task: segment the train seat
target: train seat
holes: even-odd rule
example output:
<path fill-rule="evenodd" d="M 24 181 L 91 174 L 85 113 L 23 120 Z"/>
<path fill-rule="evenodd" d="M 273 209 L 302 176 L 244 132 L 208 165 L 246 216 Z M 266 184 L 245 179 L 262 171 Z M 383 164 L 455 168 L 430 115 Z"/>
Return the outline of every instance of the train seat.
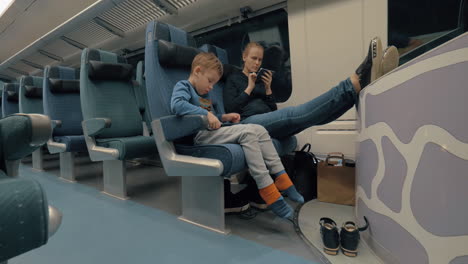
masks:
<path fill-rule="evenodd" d="M 26 113 L 24 114 L 33 113 L 42 114 L 44 113 L 43 106 L 42 98 L 43 78 L 35 76 L 21 76 L 19 84 L 19 113 Z M 32 153 L 32 167 L 37 170 L 44 171 L 44 154 L 45 148 L 41 147 Z"/>
<path fill-rule="evenodd" d="M 170 25 L 154 21 L 148 24 L 146 31 L 147 38 L 145 51 L 146 85 L 150 112 L 153 119 L 152 124 L 153 132 L 164 169 L 169 176 L 182 176 L 182 215 L 179 219 L 222 233 L 226 233 L 224 218 L 224 196 L 223 177 L 228 177 L 246 169 L 245 156 L 239 144 L 224 144 L 193 146 L 189 141 L 185 142 L 180 141 L 185 137 L 190 136 L 202 129 L 206 129 L 207 123 L 206 117 L 197 115 L 180 117 L 171 114 L 170 101 L 174 85 L 180 80 L 188 79 L 193 58 L 202 50 L 195 48 L 195 40 L 187 33 Z M 224 112 L 219 105 L 214 105 L 215 109 Z"/>
<path fill-rule="evenodd" d="M 91 160 L 96 161 L 103 161 L 104 167 L 104 193 L 126 200 L 125 169 L 125 160 L 151 156 L 157 151 L 155 142 L 150 136 L 143 136 L 142 120 L 134 91 L 134 84 L 132 80 L 132 73 L 133 67 L 127 63 L 126 59 L 113 53 L 94 49 L 86 49 L 82 51 L 80 79 L 80 100 L 84 120 L 82 124 L 87 146 Z"/>
<path fill-rule="evenodd" d="M 18 178 L 19 160 L 44 144 L 49 137 L 51 132 L 50 120 L 47 116 L 35 114 L 26 115 L 22 114 L 13 114 L 0 120 L 0 208 L 2 208 L 2 217 L 0 217 L 0 259 L 1 264 L 9 259 L 46 244 L 49 237 L 55 233 L 60 225 L 62 216 L 58 210 L 48 205 L 46 196 L 40 184 L 34 180 L 23 178 Z"/>
<path fill-rule="evenodd" d="M 19 109 L 20 113 L 33 113 L 42 114 L 44 113 L 43 108 L 42 98 L 43 78 L 34 76 L 23 76 L 20 78 L 19 91 Z"/>
<path fill-rule="evenodd" d="M 62 178 L 75 182 L 74 158 L 76 152 L 87 152 L 86 145 L 81 125 L 83 120 L 80 101 L 79 70 L 73 68 L 58 66 L 48 66 L 44 69 L 43 98 L 43 106 L 45 115 L 49 116 L 52 121 L 53 131 L 52 136 L 46 144 L 50 153 L 60 153 L 60 174 Z"/>
<path fill-rule="evenodd" d="M 2 92 L 2 116 L 5 117 L 9 115 L 14 114 L 19 112 L 19 84 L 17 83 L 6 83 Z"/>
<path fill-rule="evenodd" d="M 138 85 L 135 86 L 135 90 L 138 106 L 139 104 L 141 114 L 144 121 L 144 132 L 146 136 L 152 134 L 150 112 L 148 108 L 148 101 L 146 89 L 146 83 L 144 71 L 144 61 L 138 61 L 136 69 L 136 81 Z"/>

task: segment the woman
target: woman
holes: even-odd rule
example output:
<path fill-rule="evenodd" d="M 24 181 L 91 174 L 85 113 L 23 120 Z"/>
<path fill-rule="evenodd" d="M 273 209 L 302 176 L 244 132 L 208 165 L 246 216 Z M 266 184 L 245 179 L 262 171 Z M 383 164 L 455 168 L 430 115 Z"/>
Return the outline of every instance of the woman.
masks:
<path fill-rule="evenodd" d="M 227 78 L 223 96 L 226 112 L 233 112 L 241 114 L 241 123 L 249 123 L 263 125 L 273 138 L 282 138 L 292 136 L 312 126 L 325 124 L 335 120 L 342 115 L 354 105 L 358 103 L 358 95 L 362 88 L 383 74 L 381 69 L 385 67 L 386 73 L 398 65 L 398 52 L 394 46 L 387 48 L 383 55 L 380 39 L 376 37 L 371 41 L 368 54 L 364 61 L 350 77 L 340 83 L 335 87 L 316 98 L 299 106 L 288 107 L 278 110 L 276 104 L 274 95 L 271 88 L 272 76 L 271 72 L 264 73 L 257 81 L 257 73 L 262 63 L 264 50 L 262 46 L 254 42 L 249 43 L 244 50 L 243 55 L 244 64 L 242 71 L 233 71 Z"/>

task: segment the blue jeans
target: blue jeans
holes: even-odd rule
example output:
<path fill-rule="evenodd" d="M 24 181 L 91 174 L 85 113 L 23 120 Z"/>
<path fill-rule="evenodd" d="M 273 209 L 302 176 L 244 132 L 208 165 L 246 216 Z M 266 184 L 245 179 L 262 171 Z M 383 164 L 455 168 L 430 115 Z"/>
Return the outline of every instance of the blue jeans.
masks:
<path fill-rule="evenodd" d="M 358 96 L 349 78 L 340 83 L 335 87 L 310 101 L 298 106 L 293 106 L 266 113 L 251 116 L 241 121 L 241 123 L 248 124 L 259 124 L 266 128 L 271 137 L 279 139 L 295 135 L 304 130 L 315 125 L 322 125 L 334 121 L 352 107 L 358 101 Z"/>

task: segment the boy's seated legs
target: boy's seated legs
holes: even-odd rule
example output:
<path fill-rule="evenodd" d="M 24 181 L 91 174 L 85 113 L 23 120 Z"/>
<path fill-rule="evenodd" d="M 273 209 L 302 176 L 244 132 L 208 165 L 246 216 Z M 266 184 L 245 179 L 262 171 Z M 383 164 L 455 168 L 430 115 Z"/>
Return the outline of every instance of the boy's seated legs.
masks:
<path fill-rule="evenodd" d="M 260 149 L 265 163 L 271 175 L 278 190 L 285 194 L 292 200 L 300 203 L 304 203 L 304 199 L 301 194 L 298 193 L 295 187 L 287 174 L 275 148 L 268 132 L 263 126 L 252 124 L 251 127 L 255 132 L 257 136 Z"/>
<path fill-rule="evenodd" d="M 273 181 L 266 166 L 259 144 L 259 140 L 256 132 L 253 126 L 240 124 L 232 126 L 222 127 L 216 130 L 206 131 L 202 131 L 197 134 L 194 140 L 195 144 L 218 144 L 235 143 L 240 144 L 244 152 L 245 158 L 251 174 L 256 182 L 259 189 L 258 191 L 263 200 L 265 201 L 278 216 L 285 218 L 291 217 L 293 213 L 292 208 L 285 202 Z"/>

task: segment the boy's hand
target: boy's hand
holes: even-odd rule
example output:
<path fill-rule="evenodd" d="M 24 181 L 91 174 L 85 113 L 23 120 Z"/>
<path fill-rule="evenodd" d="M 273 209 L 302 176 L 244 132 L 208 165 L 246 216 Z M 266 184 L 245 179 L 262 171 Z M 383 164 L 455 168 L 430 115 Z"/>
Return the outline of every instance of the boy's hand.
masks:
<path fill-rule="evenodd" d="M 210 130 L 211 129 L 219 129 L 221 127 L 221 123 L 217 117 L 210 112 L 208 112 L 207 116 Z"/>
<path fill-rule="evenodd" d="M 236 113 L 227 113 L 229 114 L 224 114 L 222 117 L 222 121 L 225 122 L 239 123 L 241 118 L 240 119 L 240 114 Z"/>

